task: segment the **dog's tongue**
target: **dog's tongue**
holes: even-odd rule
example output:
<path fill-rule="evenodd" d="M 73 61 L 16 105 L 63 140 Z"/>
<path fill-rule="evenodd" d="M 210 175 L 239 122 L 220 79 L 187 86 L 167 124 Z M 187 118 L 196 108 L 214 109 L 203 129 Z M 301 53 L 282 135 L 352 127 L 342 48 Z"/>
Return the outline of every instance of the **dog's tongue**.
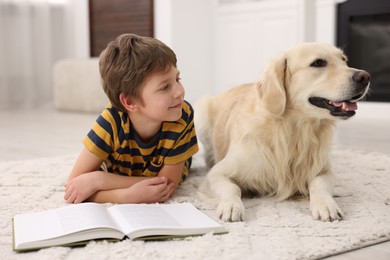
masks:
<path fill-rule="evenodd" d="M 340 108 L 344 111 L 354 111 L 358 109 L 357 104 L 354 102 L 345 101 L 343 102 L 332 102 L 332 105 L 338 107 L 342 107 Z"/>

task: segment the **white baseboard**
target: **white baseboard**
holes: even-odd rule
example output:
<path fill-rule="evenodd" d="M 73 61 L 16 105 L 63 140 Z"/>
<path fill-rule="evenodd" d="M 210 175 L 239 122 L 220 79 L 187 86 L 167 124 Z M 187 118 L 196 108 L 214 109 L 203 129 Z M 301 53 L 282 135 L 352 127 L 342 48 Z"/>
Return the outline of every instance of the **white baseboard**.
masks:
<path fill-rule="evenodd" d="M 390 102 L 358 102 L 358 108 L 357 112 L 355 116 L 356 118 L 382 120 L 390 120 Z"/>

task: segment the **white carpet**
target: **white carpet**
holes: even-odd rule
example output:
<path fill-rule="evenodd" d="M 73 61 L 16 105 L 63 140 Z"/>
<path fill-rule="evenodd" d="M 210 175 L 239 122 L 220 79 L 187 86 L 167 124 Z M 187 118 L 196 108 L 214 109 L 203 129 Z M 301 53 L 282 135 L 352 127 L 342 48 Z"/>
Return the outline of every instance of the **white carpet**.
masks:
<path fill-rule="evenodd" d="M 169 241 L 147 242 L 126 240 L 118 243 L 92 242 L 81 248 L 51 248 L 29 253 L 13 253 L 12 248 L 12 234 L 11 219 L 17 213 L 44 210 L 66 205 L 63 200 L 63 186 L 76 156 L 66 156 L 23 161 L 0 162 L 0 207 L 1 211 L 0 224 L 0 259 L 7 259 L 135 259 L 309 259 L 314 259 L 376 243 L 390 239 L 390 157 L 377 153 L 364 154 L 359 152 L 345 151 L 337 151 L 332 154 L 334 171 L 338 179 L 336 190 L 338 204 L 347 216 L 342 222 L 326 223 L 313 220 L 309 212 L 307 199 L 291 200 L 277 203 L 273 198 L 257 198 L 244 200 L 247 218 L 245 222 L 235 223 L 223 223 L 230 233 L 223 235 L 209 235 Z M 195 170 L 180 188 L 173 201 L 178 202 L 190 202 L 216 220 L 214 209 L 197 194 L 197 187 L 205 173 L 201 159 L 195 156 L 194 165 Z"/>

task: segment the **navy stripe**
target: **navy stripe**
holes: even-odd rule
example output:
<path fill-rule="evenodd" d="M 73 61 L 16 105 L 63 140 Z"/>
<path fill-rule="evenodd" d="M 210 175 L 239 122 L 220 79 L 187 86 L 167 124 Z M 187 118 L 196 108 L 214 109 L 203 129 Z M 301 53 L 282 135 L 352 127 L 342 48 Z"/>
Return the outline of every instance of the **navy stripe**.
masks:
<path fill-rule="evenodd" d="M 129 121 L 128 114 L 126 113 L 122 113 L 122 119 L 121 119 L 124 124 L 128 123 L 127 122 L 128 119 Z"/>
<path fill-rule="evenodd" d="M 111 162 L 111 165 L 117 165 L 118 163 L 118 162 L 112 155 L 111 153 L 107 159 L 107 160 Z"/>
<path fill-rule="evenodd" d="M 161 139 L 161 127 L 157 134 L 153 137 L 151 141 L 147 143 L 142 142 L 135 130 L 132 124 L 130 124 L 130 133 L 131 134 L 127 135 L 128 140 L 132 140 L 136 142 L 139 148 L 144 149 L 148 149 L 153 147 L 156 146 Z"/>
<path fill-rule="evenodd" d="M 151 156 L 149 155 L 145 155 L 141 154 L 141 152 L 139 148 L 131 148 L 127 146 L 123 148 L 121 147 L 119 147 L 116 151 L 117 153 L 122 155 L 127 154 L 129 154 L 131 156 Z M 152 153 L 150 154 L 153 154 L 153 150 Z"/>
<path fill-rule="evenodd" d="M 122 127 L 122 119 L 120 115 L 118 110 L 116 108 L 112 107 L 107 109 L 109 111 L 113 118 L 114 119 L 117 130 L 118 139 L 120 143 L 124 140 L 125 136 L 124 130 Z M 124 112 L 123 114 L 125 114 Z M 127 117 L 127 114 L 126 115 Z"/>
<path fill-rule="evenodd" d="M 146 167 L 144 168 L 147 168 L 149 171 L 157 173 L 160 171 L 161 167 L 162 166 L 155 166 L 151 164 L 150 164 Z"/>
<path fill-rule="evenodd" d="M 197 138 L 197 137 L 195 134 L 191 139 L 189 143 L 189 147 L 191 147 L 197 144 L 198 143 Z"/>
<path fill-rule="evenodd" d="M 144 143 L 143 148 L 137 141 L 140 141 L 132 139 L 137 142 L 137 143 L 140 147 L 140 148 L 147 149 L 157 145 L 159 141 L 165 139 L 170 140 L 177 141 L 179 138 L 183 133 L 174 132 L 170 131 L 165 131 L 162 135 L 161 134 L 162 138 L 157 138 L 151 142 L 152 143 L 145 145 Z M 129 154 L 133 156 L 143 156 L 140 151 L 139 148 L 131 148 L 126 146 L 127 147 L 121 148 L 123 147 L 119 147 L 116 152 L 120 154 Z M 159 154 L 166 155 L 169 150 L 164 147 L 161 147 L 160 149 L 152 151 L 151 155 L 154 154 Z M 192 125 L 192 127 L 188 129 L 184 135 L 183 136 L 189 134 L 193 131 L 194 125 Z"/>
<path fill-rule="evenodd" d="M 196 136 L 193 136 L 190 141 L 190 142 L 184 144 L 180 146 L 175 149 L 170 150 L 169 155 L 170 157 L 185 153 L 188 149 L 197 143 L 197 139 Z"/>
<path fill-rule="evenodd" d="M 113 133 L 111 125 L 104 117 L 100 116 L 99 116 L 96 121 L 109 135 L 110 133 L 111 138 L 113 138 Z"/>
<path fill-rule="evenodd" d="M 156 149 L 156 154 L 159 154 L 164 157 L 168 157 L 167 156 L 171 150 L 172 149 L 168 149 L 164 147 L 160 147 L 159 149 Z"/>
<path fill-rule="evenodd" d="M 114 171 L 116 172 L 115 173 L 120 175 L 123 176 L 130 176 L 128 174 L 123 172 L 118 169 Z"/>
<path fill-rule="evenodd" d="M 161 137 L 162 135 L 162 139 L 175 140 L 179 139 L 179 137 L 180 137 L 182 133 L 180 132 L 167 131 L 163 131 Z"/>
<path fill-rule="evenodd" d="M 193 118 L 194 111 L 190 103 L 186 101 L 183 101 L 188 105 L 189 109 L 189 113 L 188 113 L 184 111 L 186 116 L 184 119 L 185 119 L 187 123 L 193 120 L 189 120 L 188 121 L 188 117 L 191 119 Z"/>
<path fill-rule="evenodd" d="M 188 173 L 192 164 L 192 158 L 191 156 L 188 160 L 187 158 L 186 164 L 188 171 Z"/>
<path fill-rule="evenodd" d="M 192 124 L 190 128 L 187 128 L 187 129 L 183 136 L 186 136 L 187 134 L 191 134 L 191 132 L 192 132 L 194 128 L 194 124 Z"/>
<path fill-rule="evenodd" d="M 187 123 L 191 122 L 190 121 L 189 118 L 191 118 L 189 114 L 183 109 L 182 112 L 182 116 L 181 118 Z M 193 114 L 191 110 L 191 115 Z"/>
<path fill-rule="evenodd" d="M 131 170 L 138 171 L 136 170 L 143 171 L 144 167 L 144 163 L 134 163 L 133 165 L 133 169 Z"/>
<path fill-rule="evenodd" d="M 116 160 L 111 154 L 108 158 L 108 159 L 112 164 L 113 165 L 118 165 L 124 168 L 127 168 L 132 170 L 133 169 L 133 165 L 130 161 L 126 161 Z"/>
<path fill-rule="evenodd" d="M 194 124 L 191 124 L 191 128 L 188 128 L 189 124 L 187 124 L 187 129 L 184 135 L 183 134 L 183 132 L 167 131 L 163 131 L 162 134 L 163 139 L 174 140 L 176 141 L 177 140 L 181 137 L 179 136 L 184 136 L 187 135 L 188 132 L 191 132 L 194 127 Z"/>
<path fill-rule="evenodd" d="M 183 137 L 182 140 L 186 135 L 191 134 L 192 130 L 193 132 L 194 127 L 193 123 L 191 127 L 192 128 L 187 129 L 185 133 L 170 132 L 169 131 L 165 132 L 171 138 L 169 138 L 166 136 L 164 136 L 164 139 L 167 139 L 176 141 L 180 141 L 179 139 L 181 135 Z M 158 151 L 157 154 L 160 154 L 160 151 L 162 152 L 161 154 L 163 154 L 165 156 L 169 150 L 165 149 L 165 147 L 161 147 Z M 164 153 L 164 149 L 168 151 L 166 151 Z M 189 144 L 187 143 L 186 143 L 187 145 Z"/>
<path fill-rule="evenodd" d="M 133 164 L 131 162 L 127 161 L 116 161 L 116 164 L 124 168 L 133 169 Z"/>
<path fill-rule="evenodd" d="M 120 143 L 121 143 L 126 140 L 129 140 L 130 138 L 130 130 L 128 129 L 124 129 L 121 124 L 121 126 L 118 129 L 122 130 L 120 132 L 119 130 L 118 136 Z M 122 124 L 125 125 L 126 125 L 127 121 L 129 120 L 128 115 L 127 113 L 123 113 L 121 119 Z"/>
<path fill-rule="evenodd" d="M 91 130 L 88 134 L 88 136 L 91 140 L 94 143 L 102 150 L 108 154 L 110 154 L 112 150 L 111 151 L 111 146 L 108 144 L 96 134 L 94 130 Z"/>
<path fill-rule="evenodd" d="M 180 146 L 175 149 L 168 149 L 164 147 L 159 147 L 161 148 L 157 149 L 156 153 L 161 155 L 164 157 L 170 157 L 178 155 L 184 153 L 191 147 L 196 144 L 197 144 L 197 140 L 196 136 L 193 136 L 190 141 Z"/>

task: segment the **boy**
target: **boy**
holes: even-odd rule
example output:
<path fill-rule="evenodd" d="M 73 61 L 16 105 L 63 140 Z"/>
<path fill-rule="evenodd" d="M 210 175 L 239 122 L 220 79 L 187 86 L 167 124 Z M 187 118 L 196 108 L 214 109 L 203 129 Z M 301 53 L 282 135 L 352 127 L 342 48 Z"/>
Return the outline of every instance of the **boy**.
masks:
<path fill-rule="evenodd" d="M 181 83 L 175 54 L 171 49 L 161 42 L 155 39 L 131 34 L 124 34 L 108 44 L 105 50 L 100 54 L 99 64 L 103 87 L 111 103 L 101 114 L 96 121 L 93 127 L 83 141 L 84 147 L 76 161 L 66 184 L 64 199 L 69 203 L 79 203 L 85 201 L 91 201 L 101 203 L 151 203 L 167 201 L 175 192 L 180 182 L 188 173 L 191 162 L 191 156 L 197 152 L 198 148 L 193 119 L 193 109 L 184 99 L 184 89 Z"/>

